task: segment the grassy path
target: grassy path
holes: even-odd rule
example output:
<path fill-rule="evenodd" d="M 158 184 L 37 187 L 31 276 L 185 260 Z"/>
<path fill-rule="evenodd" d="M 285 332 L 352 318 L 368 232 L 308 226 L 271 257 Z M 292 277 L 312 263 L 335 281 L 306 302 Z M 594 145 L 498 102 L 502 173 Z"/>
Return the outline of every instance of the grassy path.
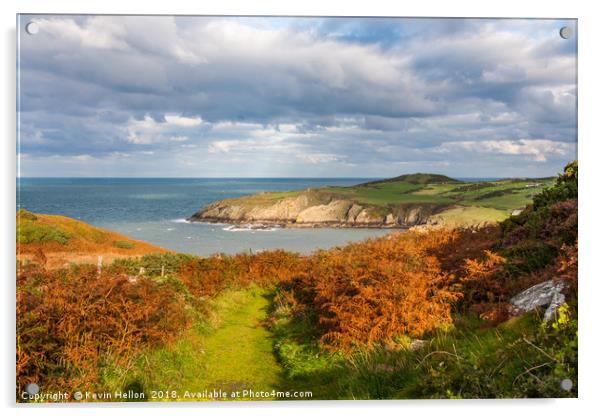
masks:
<path fill-rule="evenodd" d="M 223 300 L 223 315 L 218 329 L 207 337 L 203 342 L 205 358 L 200 376 L 202 380 L 201 385 L 210 388 L 221 388 L 225 390 L 241 390 L 245 389 L 262 390 L 268 390 L 277 389 L 280 382 L 281 369 L 277 362 L 273 353 L 271 334 L 262 324 L 266 316 L 269 303 L 265 292 L 258 289 L 252 289 L 248 291 L 231 293 L 229 297 Z"/>
<path fill-rule="evenodd" d="M 197 394 L 216 389 L 226 392 L 241 391 L 239 399 L 246 399 L 242 395 L 242 390 L 265 391 L 279 390 L 282 370 L 273 353 L 273 345 L 272 334 L 261 324 L 267 314 L 269 299 L 265 291 L 256 287 L 246 290 L 232 291 L 222 294 L 214 303 L 214 313 L 211 328 L 201 326 L 193 327 L 172 345 L 155 351 L 143 357 L 139 367 L 138 376 L 132 381 L 146 387 L 153 386 L 154 390 L 178 391 L 178 400 L 208 400 L 203 397 L 184 397 L 185 392 Z"/>

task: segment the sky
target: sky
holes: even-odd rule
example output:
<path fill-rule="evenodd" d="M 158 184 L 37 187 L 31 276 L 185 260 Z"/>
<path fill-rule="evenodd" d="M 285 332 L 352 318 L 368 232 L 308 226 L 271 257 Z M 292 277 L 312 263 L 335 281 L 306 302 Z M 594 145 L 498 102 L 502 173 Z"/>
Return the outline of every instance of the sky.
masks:
<path fill-rule="evenodd" d="M 576 20 L 364 18 L 327 18 L 20 15 L 18 30 L 18 155 L 20 176 L 115 177 L 388 177 L 417 172 L 441 173 L 454 177 L 536 177 L 556 175 L 577 153 Z M 37 35 L 26 34 L 25 25 L 33 20 L 39 27 Z M 566 40 L 558 35 L 562 26 L 573 28 L 573 36 Z"/>

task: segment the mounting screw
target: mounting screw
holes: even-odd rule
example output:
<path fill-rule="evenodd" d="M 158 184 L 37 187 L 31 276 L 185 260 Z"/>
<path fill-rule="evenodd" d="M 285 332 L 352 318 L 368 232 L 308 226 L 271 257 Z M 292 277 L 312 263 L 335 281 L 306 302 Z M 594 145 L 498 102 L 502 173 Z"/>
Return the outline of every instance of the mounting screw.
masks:
<path fill-rule="evenodd" d="M 565 26 L 560 29 L 559 33 L 562 39 L 569 39 L 572 35 L 572 30 L 570 27 L 566 26 Z"/>

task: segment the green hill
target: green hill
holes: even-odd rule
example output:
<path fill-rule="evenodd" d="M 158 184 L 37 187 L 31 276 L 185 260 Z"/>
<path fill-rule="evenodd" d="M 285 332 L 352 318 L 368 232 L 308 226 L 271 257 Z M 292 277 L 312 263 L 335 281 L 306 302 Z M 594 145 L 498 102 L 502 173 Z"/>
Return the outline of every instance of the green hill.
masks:
<path fill-rule="evenodd" d="M 510 216 L 513 211 L 522 209 L 531 202 L 534 195 L 553 183 L 553 178 L 535 179 L 508 179 L 492 181 L 464 182 L 440 174 L 416 173 L 344 187 L 340 186 L 330 186 L 283 192 L 267 192 L 219 201 L 210 204 L 191 216 L 190 221 L 224 222 L 239 224 L 276 224 L 289 227 L 356 227 L 391 228 L 430 224 L 449 226 L 473 226 L 502 220 Z"/>
<path fill-rule="evenodd" d="M 375 185 L 383 183 L 400 182 L 424 185 L 429 184 L 452 183 L 460 183 L 461 181 L 451 178 L 447 176 L 438 174 L 422 173 L 417 173 L 411 174 L 402 175 L 392 178 L 369 182 L 358 185 L 356 186 L 366 186 Z"/>

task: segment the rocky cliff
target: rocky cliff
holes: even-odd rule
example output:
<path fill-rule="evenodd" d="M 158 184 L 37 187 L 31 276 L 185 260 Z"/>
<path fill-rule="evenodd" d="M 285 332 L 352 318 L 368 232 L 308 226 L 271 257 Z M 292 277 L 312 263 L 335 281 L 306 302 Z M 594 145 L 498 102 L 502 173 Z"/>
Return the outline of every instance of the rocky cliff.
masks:
<path fill-rule="evenodd" d="M 427 204 L 403 204 L 383 207 L 379 206 L 363 205 L 348 199 L 341 199 L 331 198 L 327 200 L 320 200 L 308 190 L 298 195 L 279 199 L 269 202 L 263 201 L 254 203 L 247 198 L 229 199 L 215 202 L 206 206 L 187 219 L 192 222 L 258 223 L 269 224 L 275 224 L 292 227 L 318 227 L 322 226 L 339 227 L 407 227 L 424 223 L 436 211 L 434 206 Z"/>

